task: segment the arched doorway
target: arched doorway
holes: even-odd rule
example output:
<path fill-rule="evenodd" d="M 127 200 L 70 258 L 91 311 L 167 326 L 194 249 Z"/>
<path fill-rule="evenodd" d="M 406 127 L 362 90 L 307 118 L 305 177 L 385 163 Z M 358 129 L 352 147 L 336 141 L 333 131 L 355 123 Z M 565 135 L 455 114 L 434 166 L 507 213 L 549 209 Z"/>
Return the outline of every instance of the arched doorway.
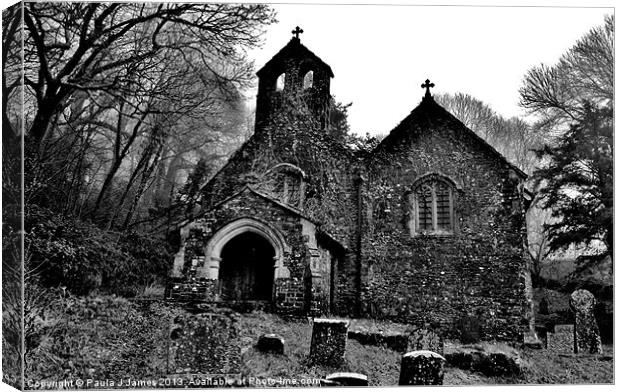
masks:
<path fill-rule="evenodd" d="M 275 249 L 265 237 L 255 232 L 248 231 L 237 235 L 228 241 L 223 247 L 220 254 L 221 260 L 219 270 L 220 294 L 222 300 L 271 300 L 273 290 Z"/>

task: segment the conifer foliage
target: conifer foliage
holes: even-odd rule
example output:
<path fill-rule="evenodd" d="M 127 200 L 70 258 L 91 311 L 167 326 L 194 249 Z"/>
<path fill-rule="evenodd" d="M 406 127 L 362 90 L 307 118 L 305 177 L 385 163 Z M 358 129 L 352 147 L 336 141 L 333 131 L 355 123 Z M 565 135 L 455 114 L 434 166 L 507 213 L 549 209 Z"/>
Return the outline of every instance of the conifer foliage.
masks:
<path fill-rule="evenodd" d="M 552 251 L 562 249 L 572 244 L 594 244 L 600 240 L 611 254 L 613 250 L 613 110 L 607 107 L 596 108 L 592 104 L 584 103 L 582 117 L 573 123 L 568 131 L 562 135 L 554 146 L 546 146 L 537 152 L 540 157 L 547 159 L 549 163 L 535 172 L 534 177 L 539 187 L 543 208 L 552 208 L 552 222 L 546 225 L 549 237 L 549 246 Z"/>

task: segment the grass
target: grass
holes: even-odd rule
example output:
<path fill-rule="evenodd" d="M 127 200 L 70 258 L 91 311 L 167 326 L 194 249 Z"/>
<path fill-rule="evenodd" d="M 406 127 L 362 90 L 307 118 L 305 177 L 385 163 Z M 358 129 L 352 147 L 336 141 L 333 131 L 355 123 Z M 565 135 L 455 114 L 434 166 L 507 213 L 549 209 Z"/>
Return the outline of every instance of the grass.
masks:
<path fill-rule="evenodd" d="M 354 340 L 348 340 L 344 366 L 340 368 L 310 365 L 307 360 L 310 349 L 311 326 L 308 321 L 286 321 L 274 315 L 259 312 L 241 315 L 238 324 L 242 345 L 242 358 L 244 365 L 244 374 L 249 377 L 264 378 L 323 378 L 331 373 L 345 371 L 361 373 L 367 375 L 370 386 L 397 386 L 400 367 L 401 353 L 382 347 L 362 345 Z M 521 375 L 508 377 L 488 377 L 478 373 L 464 370 L 446 365 L 444 380 L 444 385 L 486 385 L 509 384 L 568 384 L 613 383 L 613 373 L 612 346 L 605 346 L 605 356 L 577 355 L 566 355 L 543 350 L 524 349 L 520 351 L 525 367 Z M 264 333 L 277 333 L 286 340 L 285 356 L 261 353 L 253 347 L 259 336 Z"/>
<path fill-rule="evenodd" d="M 341 368 L 312 365 L 308 363 L 307 358 L 310 350 L 311 332 L 311 325 L 306 321 L 285 321 L 274 315 L 259 312 L 255 312 L 241 316 L 238 326 L 242 342 L 242 359 L 245 367 L 244 372 L 246 376 L 261 378 L 272 378 L 321 379 L 334 372 L 355 372 L 367 375 L 370 385 L 396 385 L 398 381 L 401 354 L 386 348 L 373 346 L 364 346 L 354 340 L 348 340 L 346 352 L 345 362 Z M 277 333 L 285 339 L 286 345 L 285 356 L 280 356 L 261 353 L 253 347 L 259 336 L 264 333 Z"/>
<path fill-rule="evenodd" d="M 153 282 L 146 285 L 142 291 L 138 296 L 138 298 L 161 299 L 164 298 L 165 288 L 165 284 L 157 283 Z"/>
<path fill-rule="evenodd" d="M 524 374 L 524 381 L 529 384 L 591 384 L 612 383 L 614 371 L 613 366 L 613 345 L 603 345 L 603 356 L 582 354 L 578 355 L 553 353 L 546 350 L 538 350 L 526 349 L 522 351 L 522 357 L 531 364 L 526 370 Z"/>
<path fill-rule="evenodd" d="M 39 381 L 54 380 L 59 378 L 74 379 L 92 378 L 100 380 L 125 378 L 129 377 L 137 379 L 160 376 L 166 373 L 166 345 L 171 321 L 181 310 L 156 303 L 144 307 L 120 297 L 106 296 L 90 296 L 88 297 L 71 297 L 62 302 L 56 303 L 50 311 L 50 316 L 54 321 L 53 326 L 41 325 L 36 328 L 37 332 L 27 343 L 25 376 L 27 380 Z"/>
<path fill-rule="evenodd" d="M 32 338 L 26 357 L 26 378 L 36 380 L 54 380 L 60 378 L 82 378 L 105 379 L 160 377 L 166 375 L 167 346 L 171 320 L 183 312 L 178 306 L 159 303 L 141 303 L 110 296 L 73 297 L 49 310 L 56 320 L 54 324 L 42 324 L 37 330 L 36 339 Z M 312 325 L 306 320 L 285 320 L 275 315 L 262 312 L 235 314 L 237 330 L 236 342 L 240 345 L 242 372 L 246 378 L 296 380 L 322 379 L 328 374 L 345 371 L 361 373 L 367 376 L 371 386 L 392 386 L 398 383 L 401 353 L 382 347 L 362 344 L 350 338 L 347 343 L 345 363 L 339 368 L 313 365 L 308 362 Z M 446 385 L 538 384 L 561 383 L 612 383 L 613 377 L 612 346 L 605 346 L 605 356 L 578 355 L 563 355 L 545 350 L 521 350 L 521 357 L 528 366 L 519 377 L 487 377 L 481 374 L 447 366 L 444 381 Z M 253 348 L 262 333 L 277 333 L 286 340 L 285 356 L 264 354 Z M 391 326 L 387 323 L 378 323 L 382 330 L 402 329 L 401 325 Z"/>

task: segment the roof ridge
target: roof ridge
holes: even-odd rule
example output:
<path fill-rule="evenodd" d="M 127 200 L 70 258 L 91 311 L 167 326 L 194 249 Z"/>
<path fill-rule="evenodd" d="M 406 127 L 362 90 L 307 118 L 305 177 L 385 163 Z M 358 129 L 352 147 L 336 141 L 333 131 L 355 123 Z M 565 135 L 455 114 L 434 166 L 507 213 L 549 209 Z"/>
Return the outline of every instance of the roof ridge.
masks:
<path fill-rule="evenodd" d="M 448 116 L 451 120 L 455 121 L 458 125 L 477 140 L 487 147 L 490 151 L 518 173 L 519 174 L 524 177 L 528 177 L 526 173 L 521 170 L 521 169 L 511 162 L 488 142 L 468 127 L 459 119 L 438 103 L 430 96 L 428 97 L 424 97 L 420 103 L 402 120 L 392 129 L 389 133 L 372 151 L 370 155 L 372 157 L 386 141 L 396 138 L 395 130 L 398 134 L 398 129 L 405 125 L 407 121 L 410 121 L 412 117 L 422 110 L 426 106 L 430 105 L 429 107 L 441 110 L 443 114 Z"/>
<path fill-rule="evenodd" d="M 300 39 L 294 37 L 284 46 L 269 60 L 255 73 L 259 76 L 268 68 L 288 51 L 293 50 L 302 50 L 307 52 L 308 56 L 312 58 L 319 63 L 325 67 L 328 71 L 330 77 L 334 77 L 333 71 L 330 66 L 317 55 L 302 43 Z"/>

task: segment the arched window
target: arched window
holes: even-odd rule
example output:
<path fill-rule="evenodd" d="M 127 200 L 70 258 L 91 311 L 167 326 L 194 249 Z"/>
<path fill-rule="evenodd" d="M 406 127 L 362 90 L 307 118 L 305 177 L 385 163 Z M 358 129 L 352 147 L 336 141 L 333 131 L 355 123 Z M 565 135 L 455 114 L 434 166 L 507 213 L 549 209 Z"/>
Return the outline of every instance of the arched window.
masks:
<path fill-rule="evenodd" d="M 282 163 L 271 168 L 265 175 L 258 187 L 259 190 L 272 196 L 276 199 L 293 207 L 298 208 L 302 208 L 305 194 L 304 172 L 296 166 L 286 163 Z"/>
<path fill-rule="evenodd" d="M 303 79 L 303 90 L 313 87 L 313 83 L 314 79 L 313 71 L 308 71 L 305 75 Z"/>
<path fill-rule="evenodd" d="M 276 83 L 276 91 L 281 91 L 284 89 L 285 83 L 285 73 L 283 73 L 277 78 Z"/>
<path fill-rule="evenodd" d="M 447 180 L 434 176 L 422 180 L 416 183 L 410 196 L 411 210 L 410 228 L 413 234 L 445 234 L 454 232 L 453 193 L 453 186 Z"/>

